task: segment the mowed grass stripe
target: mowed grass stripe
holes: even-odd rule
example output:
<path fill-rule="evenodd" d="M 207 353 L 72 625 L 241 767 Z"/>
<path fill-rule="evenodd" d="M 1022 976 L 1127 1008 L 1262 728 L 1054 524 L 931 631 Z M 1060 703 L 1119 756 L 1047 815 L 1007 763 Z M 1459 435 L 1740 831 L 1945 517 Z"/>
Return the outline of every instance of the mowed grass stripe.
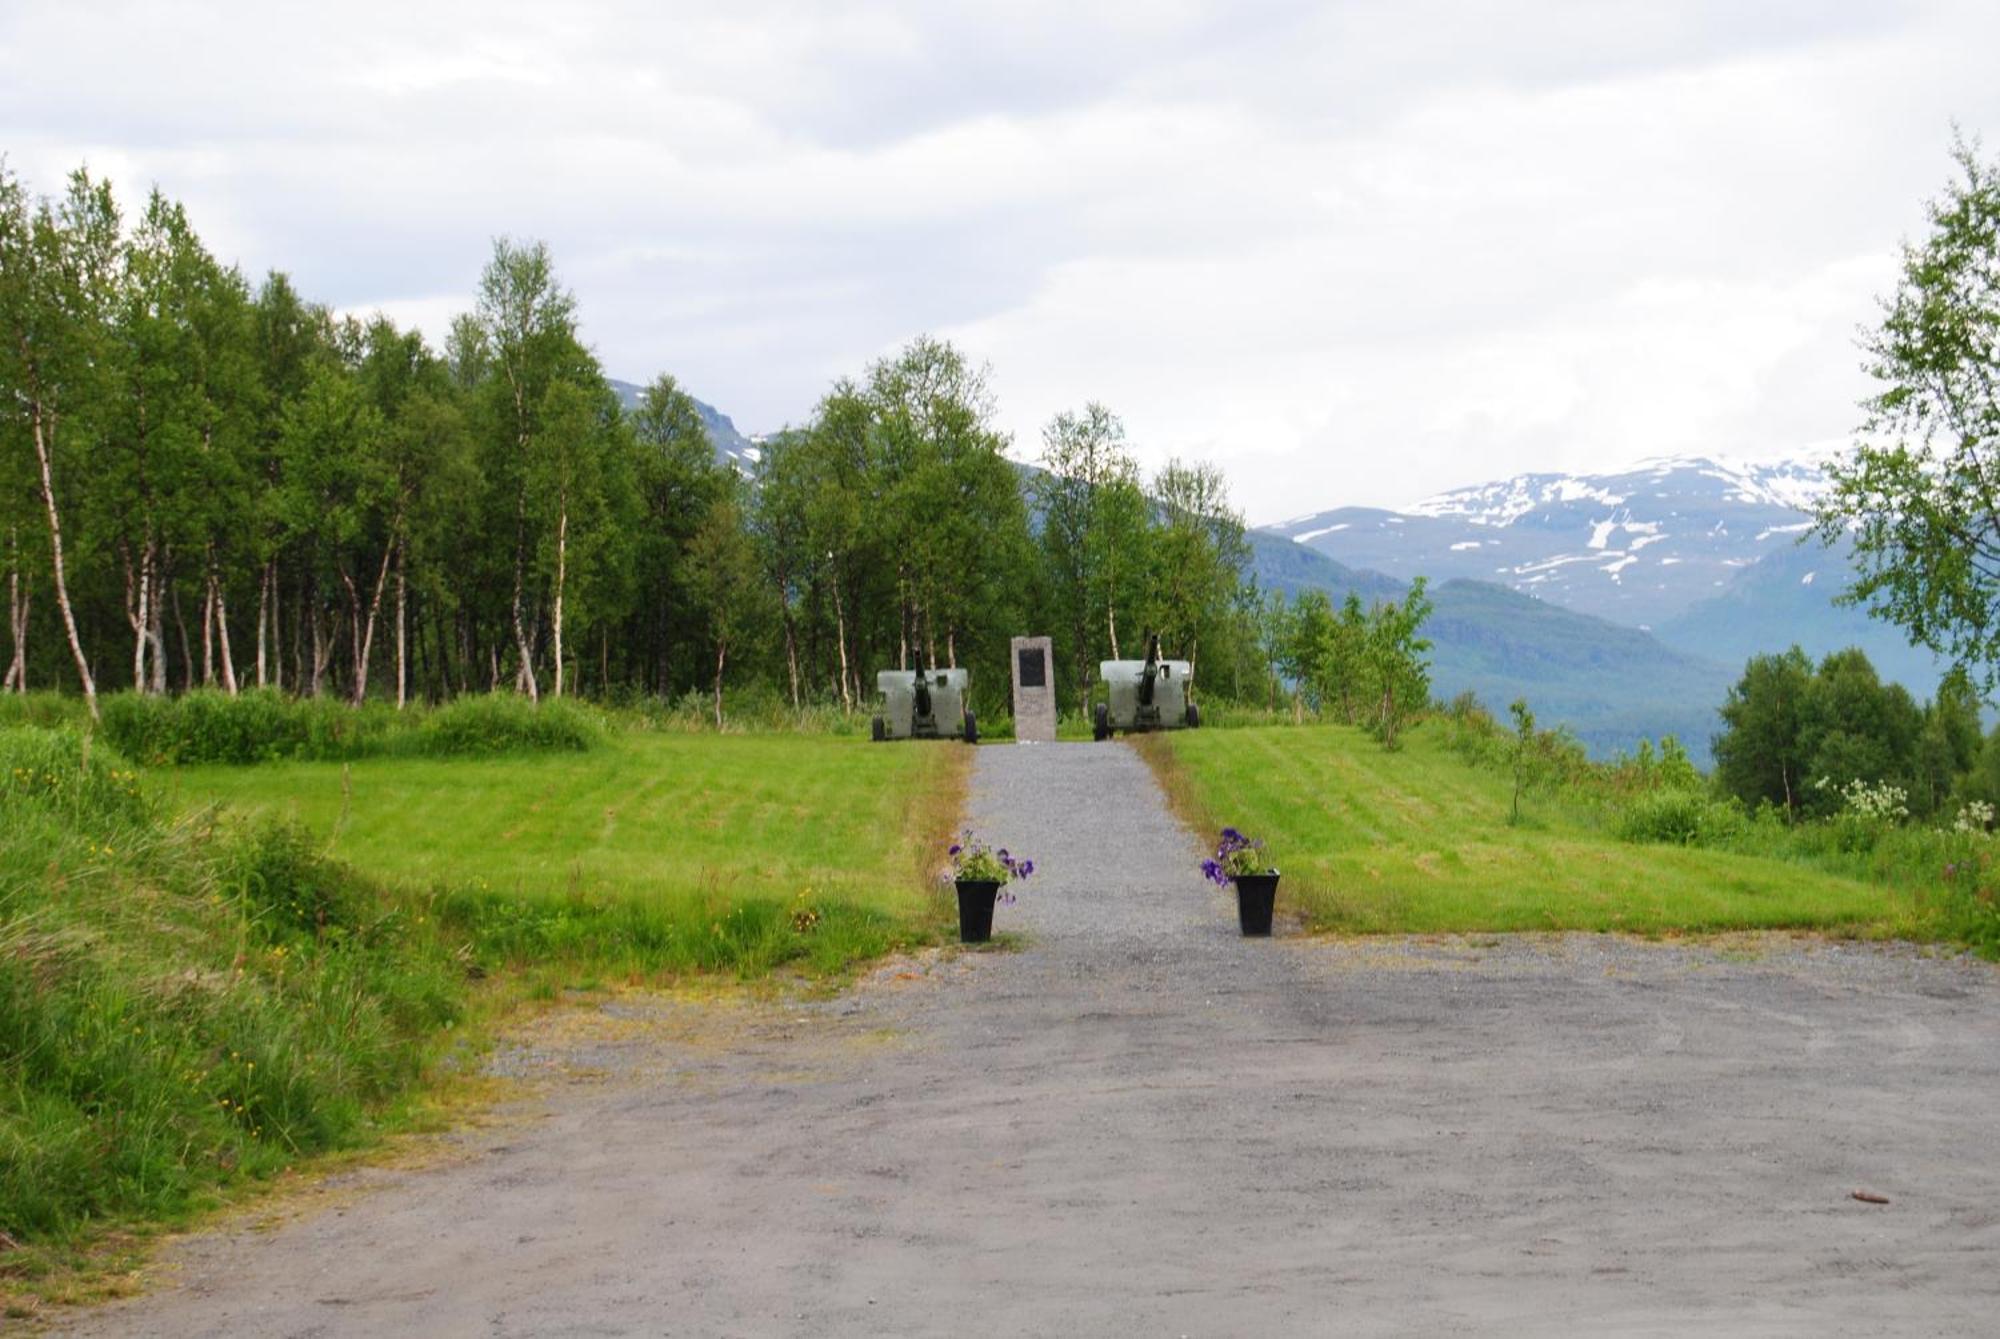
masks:
<path fill-rule="evenodd" d="M 1528 799 L 1529 822 L 1509 825 L 1511 789 L 1506 779 L 1466 765 L 1430 731 L 1414 730 L 1396 753 L 1385 752 L 1361 731 L 1334 726 L 1178 732 L 1141 741 L 1182 815 L 1207 835 L 1227 823 L 1266 839 L 1286 877 L 1285 894 L 1319 928 L 1364 932 L 1453 932 L 1616 929 L 1644 933 L 1762 928 L 1830 929 L 1885 934 L 1910 932 L 1916 921 L 1907 899 L 1890 889 L 1776 860 L 1716 851 L 1624 843 L 1544 799 Z"/>
<path fill-rule="evenodd" d="M 631 897 L 791 897 L 804 890 L 898 915 L 921 903 L 923 857 L 957 819 L 967 752 L 957 744 L 885 746 L 823 736 L 695 736 L 628 734 L 586 754 L 517 756 L 471 760 L 392 759 L 183 769 L 170 781 L 186 800 L 291 814 L 330 840 L 334 853 L 374 875 L 413 883 L 482 884 L 530 899 L 576 892 Z"/>

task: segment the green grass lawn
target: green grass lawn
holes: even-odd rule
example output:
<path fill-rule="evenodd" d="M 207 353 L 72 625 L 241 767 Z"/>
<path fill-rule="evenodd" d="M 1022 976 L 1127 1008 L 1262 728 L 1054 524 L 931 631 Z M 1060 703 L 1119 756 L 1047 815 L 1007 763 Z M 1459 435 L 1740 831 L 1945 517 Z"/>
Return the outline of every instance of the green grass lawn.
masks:
<path fill-rule="evenodd" d="M 297 763 L 178 769 L 159 778 L 188 804 L 214 802 L 294 816 L 329 842 L 332 854 L 375 876 L 410 884 L 474 885 L 523 899 L 583 893 L 650 900 L 691 895 L 726 900 L 793 898 L 803 892 L 900 916 L 923 905 L 922 872 L 941 856 L 941 842 L 959 820 L 967 752 L 956 744 L 874 747 L 861 740 L 809 735 L 703 735 L 620 733 L 592 752 L 471 759 L 381 758 L 350 763 Z"/>
<path fill-rule="evenodd" d="M 1626 843 L 1562 812 L 1552 801 L 1528 798 L 1522 826 L 1508 824 L 1511 788 L 1503 777 L 1474 768 L 1446 750 L 1434 731 L 1419 728 L 1392 754 L 1357 729 L 1325 726 L 1180 732 L 1149 738 L 1142 745 L 1186 819 L 1208 833 L 1228 823 L 1265 840 L 1285 876 L 1280 895 L 1319 928 L 1359 932 L 1449 932 L 1579 930 L 1651 933 L 1761 928 L 1810 928 L 1886 934 L 1909 932 L 1917 922 L 1907 898 L 1893 890 L 1779 860 L 1719 851 Z"/>

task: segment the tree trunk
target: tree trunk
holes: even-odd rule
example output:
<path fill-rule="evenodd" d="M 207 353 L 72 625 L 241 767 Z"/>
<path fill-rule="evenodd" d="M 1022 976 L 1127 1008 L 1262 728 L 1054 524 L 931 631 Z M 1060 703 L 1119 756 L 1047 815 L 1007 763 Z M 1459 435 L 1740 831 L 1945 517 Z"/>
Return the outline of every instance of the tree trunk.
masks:
<path fill-rule="evenodd" d="M 405 545 L 400 540 L 396 547 L 396 706 L 398 712 L 405 708 L 407 697 L 407 597 Z"/>
<path fill-rule="evenodd" d="M 714 704 L 714 716 L 716 727 L 719 733 L 723 728 L 723 678 L 727 644 L 726 640 L 718 639 L 715 673 L 713 684 Z"/>
<path fill-rule="evenodd" d="M 853 709 L 853 699 L 850 693 L 850 675 L 843 605 L 837 574 L 832 584 L 836 617 L 836 633 L 839 667 L 839 689 L 844 713 L 851 713 Z"/>
<path fill-rule="evenodd" d="M 99 716 L 95 681 L 81 643 L 66 583 L 65 556 L 58 508 L 53 491 L 50 442 L 52 427 L 46 423 L 46 410 L 37 394 L 30 399 L 31 434 L 39 470 L 39 483 L 50 534 L 53 585 L 60 614 L 90 715 L 94 721 Z"/>
<path fill-rule="evenodd" d="M 211 577 L 214 584 L 214 604 L 218 641 L 218 649 L 223 687 L 230 697 L 238 696 L 239 689 L 229 634 L 226 601 L 226 592 L 219 578 Z"/>
<path fill-rule="evenodd" d="M 323 628 L 319 609 L 315 607 L 319 602 L 316 596 L 309 601 L 305 616 L 310 625 L 311 645 L 310 695 L 316 699 L 324 695 L 326 672 L 334 653 L 338 630 L 338 616 L 336 611 L 330 627 Z"/>
<path fill-rule="evenodd" d="M 178 583 L 171 583 L 173 612 L 180 640 L 183 663 L 183 692 L 191 691 L 194 686 L 194 669 L 191 641 L 185 621 Z"/>
<path fill-rule="evenodd" d="M 784 620 L 784 629 L 791 698 L 794 711 L 798 712 L 801 708 L 800 684 L 796 632 L 794 621 L 788 607 Z"/>
<path fill-rule="evenodd" d="M 170 552 L 163 550 L 156 552 L 151 567 L 150 585 L 151 593 L 147 603 L 149 621 L 147 634 L 149 641 L 148 672 L 151 692 L 163 696 L 167 691 L 167 659 L 165 651 L 165 618 L 169 582 Z"/>
<path fill-rule="evenodd" d="M 566 494 L 559 504 L 557 536 L 557 560 L 552 617 L 554 666 L 553 695 L 558 701 L 564 694 L 564 601 L 566 578 L 567 525 Z"/>
<path fill-rule="evenodd" d="M 4 682 L 0 682 L 0 692 L 9 691 L 25 694 L 27 690 L 25 675 L 26 666 L 25 651 L 32 592 L 22 590 L 19 532 L 17 527 L 10 530 L 9 617 L 11 640 L 11 658 Z"/>
<path fill-rule="evenodd" d="M 352 701 L 355 706 L 365 703 L 373 638 L 379 619 L 380 610 L 393 560 L 397 551 L 397 541 L 393 539 L 385 549 L 364 613 L 357 587 L 344 568 L 339 571 L 340 578 L 347 590 L 350 609 L 353 670 Z M 392 526 L 392 536 L 398 527 Z"/>
<path fill-rule="evenodd" d="M 205 581 L 201 615 L 202 631 L 201 635 L 202 653 L 202 687 L 212 687 L 215 679 L 214 650 L 214 622 L 215 584 L 212 568 Z"/>
<path fill-rule="evenodd" d="M 149 601 L 152 593 L 152 545 L 149 539 L 141 548 L 136 571 L 133 564 L 129 545 L 121 541 L 120 548 L 125 573 L 127 621 L 134 635 L 133 668 L 133 686 L 136 693 L 145 694 L 149 688 L 147 653 L 153 620 Z"/>
<path fill-rule="evenodd" d="M 260 584 L 256 631 L 256 685 L 260 690 L 268 685 L 267 660 L 267 647 L 270 606 L 271 564 L 267 562 L 260 572 Z"/>

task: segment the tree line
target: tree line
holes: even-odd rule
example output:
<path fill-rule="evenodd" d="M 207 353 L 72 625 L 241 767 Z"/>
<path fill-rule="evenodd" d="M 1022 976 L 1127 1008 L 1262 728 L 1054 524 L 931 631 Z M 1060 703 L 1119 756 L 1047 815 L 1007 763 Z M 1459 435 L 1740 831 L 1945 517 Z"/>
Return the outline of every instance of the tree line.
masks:
<path fill-rule="evenodd" d="M 184 208 L 155 189 L 129 219 L 107 183 L 80 169 L 49 199 L 0 166 L 0 560 L 9 612 L 5 688 L 99 692 L 274 689 L 305 696 L 404 702 L 510 688 L 525 696 L 709 696 L 720 722 L 726 684 L 756 684 L 799 704 L 865 705 L 879 668 L 970 666 L 982 706 L 1005 705 L 1008 638 L 1045 628 L 1058 636 L 1057 689 L 1082 708 L 1098 659 L 1136 654 L 1145 631 L 1196 665 L 1209 692 L 1255 699 L 1273 683 L 1265 603 L 1249 576 L 1244 524 L 1216 467 L 1174 460 L 1144 479 L 1118 417 L 1099 404 L 1055 416 L 1043 433 L 1039 470 L 1009 461 L 988 373 L 947 342 L 924 337 L 831 386 L 806 422 L 764 440 L 754 469 L 719 462 L 694 400 L 668 375 L 626 405 L 579 334 L 576 305 L 542 243 L 496 240 L 471 309 L 453 321 L 442 349 L 380 315 L 361 319 L 308 300 L 277 271 L 254 283 L 205 247 Z"/>

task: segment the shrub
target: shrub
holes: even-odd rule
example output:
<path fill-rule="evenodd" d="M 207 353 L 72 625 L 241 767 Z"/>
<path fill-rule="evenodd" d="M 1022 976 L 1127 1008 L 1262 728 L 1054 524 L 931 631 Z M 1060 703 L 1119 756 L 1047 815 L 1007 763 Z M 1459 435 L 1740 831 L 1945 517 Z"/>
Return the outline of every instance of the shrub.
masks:
<path fill-rule="evenodd" d="M 513 694 L 492 694 L 458 699 L 430 713 L 418 735 L 417 751 L 439 756 L 487 755 L 520 751 L 586 751 L 601 742 L 604 730 L 587 710 L 569 702 L 554 700 L 536 704 Z"/>
<path fill-rule="evenodd" d="M 1727 801 L 1718 801 L 1697 790 L 1675 787 L 1645 791 L 1629 800 L 1618 813 L 1616 827 L 1619 837 L 1629 842 L 1689 845 L 1714 845 L 1742 832 L 1746 821 L 1739 808 Z"/>
<path fill-rule="evenodd" d="M 232 695 L 204 689 L 173 697 L 125 692 L 106 697 L 101 705 L 103 733 L 124 752 L 147 765 L 218 763 L 243 764 L 284 759 L 313 760 L 350 760 L 381 751 L 397 722 L 395 712 L 381 703 L 355 708 L 331 699 L 292 698 L 272 688 Z"/>

